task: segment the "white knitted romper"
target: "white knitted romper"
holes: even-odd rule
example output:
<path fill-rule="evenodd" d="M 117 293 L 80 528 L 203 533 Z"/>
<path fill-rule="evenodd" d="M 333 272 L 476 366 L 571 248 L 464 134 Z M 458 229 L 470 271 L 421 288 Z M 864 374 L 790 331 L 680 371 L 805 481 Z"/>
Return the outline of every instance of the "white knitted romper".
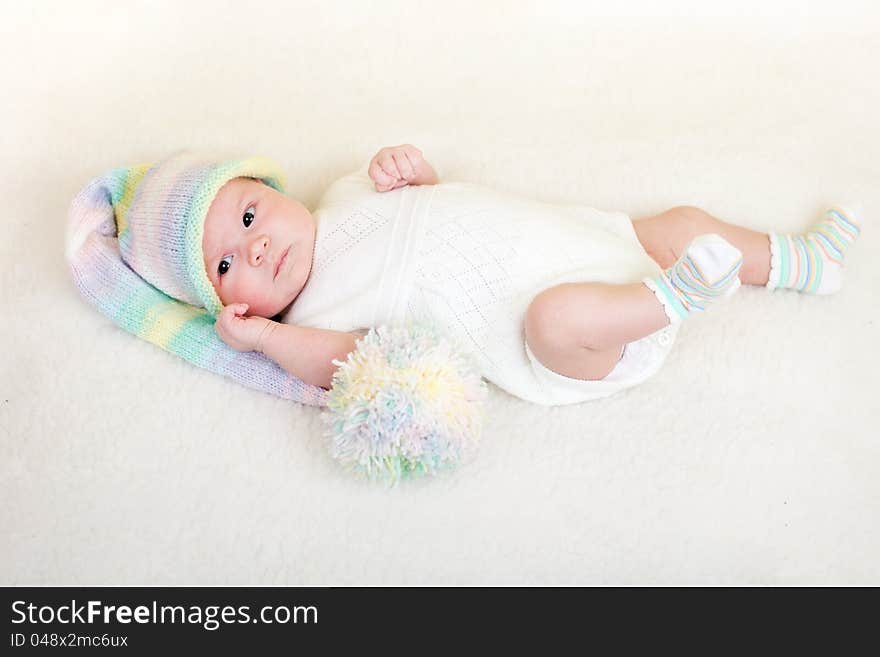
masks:
<path fill-rule="evenodd" d="M 569 404 L 602 397 L 642 382 L 658 371 L 670 349 L 678 326 L 670 326 L 626 346 L 623 356 L 611 373 L 600 381 L 578 380 L 551 371 L 536 360 L 524 341 L 523 320 L 530 301 L 541 291 L 560 283 L 583 281 L 629 284 L 661 270 L 642 248 L 626 214 L 603 212 L 582 206 L 540 203 L 468 183 L 443 183 L 432 186 L 406 187 L 386 193 L 376 192 L 365 166 L 332 184 L 312 213 L 318 225 L 312 271 L 304 289 L 281 320 L 299 325 L 349 331 L 410 319 L 433 322 L 474 355 L 485 378 L 509 393 L 526 400 L 545 405 Z"/>

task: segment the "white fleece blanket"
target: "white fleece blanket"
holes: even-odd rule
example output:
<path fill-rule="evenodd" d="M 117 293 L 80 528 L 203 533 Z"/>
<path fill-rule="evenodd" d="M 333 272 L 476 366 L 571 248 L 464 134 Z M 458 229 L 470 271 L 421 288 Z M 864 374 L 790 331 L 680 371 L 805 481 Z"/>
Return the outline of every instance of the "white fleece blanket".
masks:
<path fill-rule="evenodd" d="M 601 3 L 419 3 L 391 0 L 381 3 L 216 3 L 4 3 L 0 11 L 6 37 L 0 42 L 3 235 L 0 243 L 3 320 L 0 326 L 0 584 L 813 584 L 880 583 L 880 350 L 880 128 L 880 15 L 874 2 L 745 2 L 725 16 L 694 1 L 667 4 L 662 16 L 647 0 L 611 11 Z M 803 230 L 832 202 L 861 201 L 866 211 L 862 237 L 850 252 L 845 288 L 825 299 L 752 288 L 684 325 L 664 368 L 646 383 L 612 397 L 571 407 L 547 408 L 522 402 L 492 387 L 483 448 L 474 462 L 449 475 L 388 490 L 351 478 L 328 456 L 318 412 L 251 391 L 195 368 L 118 329 L 77 295 L 62 256 L 67 203 L 90 178 L 116 165 L 150 161 L 180 147 L 256 152 L 275 158 L 288 170 L 290 193 L 311 207 L 329 183 L 383 146 L 407 142 L 419 146 L 443 178 L 474 182 L 551 202 L 576 203 L 645 217 L 675 205 L 699 205 L 721 218 L 762 230 Z"/>

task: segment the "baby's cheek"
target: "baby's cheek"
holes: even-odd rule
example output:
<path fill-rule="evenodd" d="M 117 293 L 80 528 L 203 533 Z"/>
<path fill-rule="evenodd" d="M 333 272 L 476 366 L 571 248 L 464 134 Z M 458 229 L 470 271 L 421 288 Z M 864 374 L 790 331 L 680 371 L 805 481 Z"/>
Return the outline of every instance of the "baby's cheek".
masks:
<path fill-rule="evenodd" d="M 275 313 L 273 306 L 275 301 L 270 290 L 261 287 L 253 292 L 250 296 L 251 300 L 249 303 L 251 307 L 249 314 L 252 315 L 267 316 Z"/>
<path fill-rule="evenodd" d="M 220 298 L 224 305 L 228 305 L 236 303 L 248 303 L 247 294 L 247 290 L 235 281 L 231 280 L 227 280 L 222 287 Z"/>
<path fill-rule="evenodd" d="M 234 280 L 229 274 L 223 279 L 223 285 L 214 288 L 223 305 L 226 306 L 237 303 L 252 303 L 248 296 L 246 286 L 241 285 L 239 281 Z"/>

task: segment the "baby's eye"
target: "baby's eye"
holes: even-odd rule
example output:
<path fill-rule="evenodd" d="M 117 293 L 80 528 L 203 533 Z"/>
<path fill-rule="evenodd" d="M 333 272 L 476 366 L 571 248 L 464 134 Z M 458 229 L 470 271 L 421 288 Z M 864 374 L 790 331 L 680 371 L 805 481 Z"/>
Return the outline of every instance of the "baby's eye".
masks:
<path fill-rule="evenodd" d="M 231 265 L 232 256 L 225 256 L 220 262 L 218 266 L 218 276 L 223 276 L 230 269 Z"/>
<path fill-rule="evenodd" d="M 243 221 L 245 228 L 250 227 L 254 219 L 255 215 L 255 206 L 249 206 L 245 211 L 243 217 Z"/>

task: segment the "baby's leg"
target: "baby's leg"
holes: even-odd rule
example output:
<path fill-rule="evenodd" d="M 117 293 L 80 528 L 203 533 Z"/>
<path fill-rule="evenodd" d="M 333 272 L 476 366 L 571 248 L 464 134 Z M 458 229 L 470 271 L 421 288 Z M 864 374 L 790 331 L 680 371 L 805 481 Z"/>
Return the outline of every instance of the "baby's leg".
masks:
<path fill-rule="evenodd" d="M 770 240 L 768 234 L 724 222 L 696 207 L 676 207 L 654 216 L 638 219 L 632 222 L 638 238 L 648 254 L 664 269 L 670 267 L 681 255 L 689 243 L 699 235 L 713 233 L 721 236 L 743 254 L 743 263 L 739 274 L 742 284 L 767 285 L 770 268 Z"/>
<path fill-rule="evenodd" d="M 657 277 L 629 285 L 586 283 L 565 284 L 543 291 L 532 301 L 525 318 L 526 341 L 533 354 L 548 368 L 568 377 L 594 380 L 605 378 L 619 360 L 623 345 L 655 332 L 672 321 L 680 321 L 692 312 L 702 310 L 715 299 L 734 293 L 740 282 L 772 288 L 789 288 L 808 293 L 829 294 L 841 286 L 843 261 L 848 248 L 860 234 L 857 212 L 839 205 L 826 211 L 822 219 L 803 234 L 769 234 L 726 223 L 695 207 L 676 207 L 661 214 L 633 221 L 634 230 L 644 249 L 665 271 Z"/>
<path fill-rule="evenodd" d="M 671 267 L 656 276 L 637 283 L 619 285 L 596 283 L 573 283 L 557 285 L 538 294 L 527 309 L 524 325 L 526 341 L 534 356 L 549 369 L 572 378 L 595 380 L 606 377 L 620 358 L 623 345 L 653 333 L 672 321 L 678 322 L 693 312 L 704 310 L 712 301 L 735 292 L 740 283 L 738 273 L 742 264 L 742 253 L 718 235 L 710 234 L 695 238 Z"/>
<path fill-rule="evenodd" d="M 695 236 L 711 233 L 718 234 L 742 252 L 743 260 L 740 276 L 743 283 L 764 286 L 770 289 L 785 288 L 813 294 L 832 294 L 842 286 L 844 261 L 848 249 L 860 234 L 858 210 L 837 205 L 827 210 L 819 221 L 805 232 L 800 234 L 762 233 L 724 222 L 695 207 L 676 207 L 658 215 L 633 221 L 633 226 L 643 247 L 662 267 L 669 267 Z"/>
<path fill-rule="evenodd" d="M 652 291 L 641 283 L 618 285 L 595 283 L 569 283 L 546 289 L 534 298 L 527 311 L 524 326 L 527 344 L 536 358 L 548 368 L 563 375 L 578 379 L 597 380 L 605 377 L 621 358 L 623 345 L 655 332 L 668 324 L 669 319 Z"/>

